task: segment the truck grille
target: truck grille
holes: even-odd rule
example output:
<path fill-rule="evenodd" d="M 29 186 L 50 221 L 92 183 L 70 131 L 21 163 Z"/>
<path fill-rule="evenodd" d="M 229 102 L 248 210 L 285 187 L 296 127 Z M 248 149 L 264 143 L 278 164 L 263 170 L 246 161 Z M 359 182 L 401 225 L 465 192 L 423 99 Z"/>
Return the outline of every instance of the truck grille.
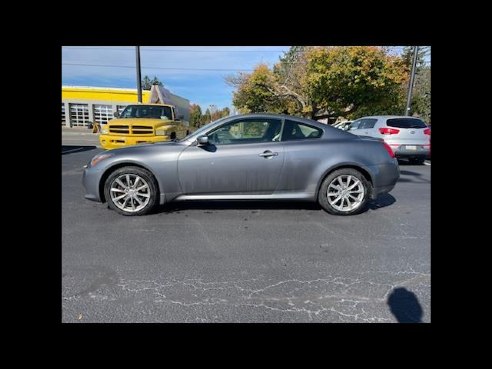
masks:
<path fill-rule="evenodd" d="M 131 127 L 133 134 L 153 134 L 153 127 L 148 126 L 144 126 L 134 125 Z"/>
<path fill-rule="evenodd" d="M 109 133 L 111 134 L 126 135 L 132 134 L 133 135 L 153 135 L 153 127 L 149 126 L 133 125 L 110 125 L 109 129 Z"/>

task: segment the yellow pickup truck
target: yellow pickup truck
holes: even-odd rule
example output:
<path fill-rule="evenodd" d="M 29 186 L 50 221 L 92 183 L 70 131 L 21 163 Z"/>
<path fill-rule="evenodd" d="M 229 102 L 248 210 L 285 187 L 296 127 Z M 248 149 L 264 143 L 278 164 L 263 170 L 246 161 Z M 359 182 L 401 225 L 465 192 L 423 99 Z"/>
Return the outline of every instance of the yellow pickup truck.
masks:
<path fill-rule="evenodd" d="M 182 138 L 189 134 L 189 129 L 185 122 L 176 117 L 175 109 L 173 105 L 161 104 L 138 104 L 134 105 L 129 105 L 123 110 L 121 114 L 115 113 L 116 119 L 111 120 L 101 128 L 101 133 L 99 138 L 101 145 L 104 149 L 112 149 L 142 143 L 152 143 L 172 140 Z"/>

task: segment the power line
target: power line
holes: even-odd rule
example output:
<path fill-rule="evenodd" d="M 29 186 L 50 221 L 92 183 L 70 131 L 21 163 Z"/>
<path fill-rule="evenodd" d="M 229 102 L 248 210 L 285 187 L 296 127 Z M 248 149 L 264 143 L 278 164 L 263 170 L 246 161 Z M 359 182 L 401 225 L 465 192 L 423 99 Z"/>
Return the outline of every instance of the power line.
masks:
<path fill-rule="evenodd" d="M 183 49 L 161 49 L 142 47 L 142 51 L 146 51 L 169 52 L 194 52 L 199 53 L 222 52 L 230 53 L 239 52 L 258 52 L 256 53 L 265 52 L 270 52 L 281 53 L 285 50 L 205 50 Z M 126 48 L 101 47 L 64 47 L 64 49 L 83 49 L 110 50 L 134 51 L 130 47 Z"/>
<path fill-rule="evenodd" d="M 265 52 L 271 52 L 280 53 L 285 51 L 283 50 L 204 50 L 182 49 L 157 49 L 147 48 L 143 50 L 165 52 L 195 52 L 200 53 L 205 52 L 224 52 L 228 53 L 233 52 L 258 52 L 256 53 Z"/>
<path fill-rule="evenodd" d="M 146 66 L 142 69 L 150 69 L 173 70 L 178 70 L 201 71 L 224 71 L 235 72 L 239 71 L 248 72 L 254 71 L 250 69 L 226 69 L 204 68 L 178 68 L 162 67 L 158 67 Z M 79 63 L 62 63 L 62 65 L 81 66 L 99 67 L 122 68 L 130 68 L 134 70 L 135 66 L 111 65 L 89 64 Z"/>

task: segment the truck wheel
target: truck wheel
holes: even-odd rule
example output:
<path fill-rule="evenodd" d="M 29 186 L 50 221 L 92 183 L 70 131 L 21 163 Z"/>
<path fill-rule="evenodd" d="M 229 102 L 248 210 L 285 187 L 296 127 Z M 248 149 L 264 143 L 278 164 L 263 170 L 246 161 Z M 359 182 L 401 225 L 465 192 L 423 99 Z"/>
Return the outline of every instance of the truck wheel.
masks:
<path fill-rule="evenodd" d="M 116 169 L 106 180 L 104 188 L 104 194 L 110 208 L 123 215 L 132 216 L 148 214 L 156 205 L 158 201 L 158 187 L 154 176 L 148 171 L 140 167 L 129 166 Z"/>

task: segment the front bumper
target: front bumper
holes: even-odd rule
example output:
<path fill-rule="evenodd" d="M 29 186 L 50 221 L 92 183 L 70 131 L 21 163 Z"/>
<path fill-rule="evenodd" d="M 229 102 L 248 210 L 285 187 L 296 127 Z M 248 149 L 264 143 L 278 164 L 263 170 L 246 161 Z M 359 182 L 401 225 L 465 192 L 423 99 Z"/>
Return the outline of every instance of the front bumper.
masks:
<path fill-rule="evenodd" d="M 82 183 L 86 191 L 85 198 L 93 201 L 102 202 L 100 194 L 99 187 L 100 179 L 102 175 L 102 172 L 97 170 L 94 168 L 85 168 L 83 174 L 82 179 Z"/>
<path fill-rule="evenodd" d="M 152 143 L 169 141 L 171 137 L 167 136 L 126 136 L 118 135 L 100 134 L 99 139 L 100 143 L 103 148 L 108 150 L 118 148 L 145 143 Z"/>

